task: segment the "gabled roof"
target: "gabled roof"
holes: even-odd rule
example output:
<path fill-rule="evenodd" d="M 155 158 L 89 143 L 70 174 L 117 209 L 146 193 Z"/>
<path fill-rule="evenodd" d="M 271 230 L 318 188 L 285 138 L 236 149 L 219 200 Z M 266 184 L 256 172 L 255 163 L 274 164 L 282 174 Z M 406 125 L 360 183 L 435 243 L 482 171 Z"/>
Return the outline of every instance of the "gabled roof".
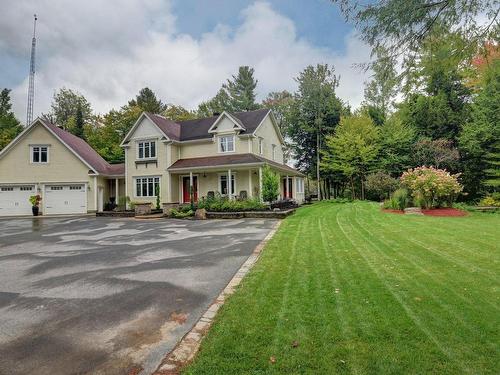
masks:
<path fill-rule="evenodd" d="M 171 140 L 180 140 L 181 132 L 181 126 L 177 123 L 173 121 L 162 116 L 147 112 L 146 111 L 146 116 Z"/>
<path fill-rule="evenodd" d="M 181 127 L 181 141 L 202 139 L 207 138 L 211 138 L 212 136 L 209 132 L 210 129 L 219 118 L 220 115 L 200 119 L 183 121 L 179 123 Z M 270 111 L 269 109 L 259 109 L 259 110 L 244 112 L 227 113 L 239 121 L 244 130 L 239 133 L 241 134 L 252 134 L 263 121 Z"/>
<path fill-rule="evenodd" d="M 1 157 L 23 137 L 37 124 L 41 124 L 62 143 L 90 169 L 99 174 L 106 175 L 124 175 L 124 164 L 117 164 L 111 165 L 106 161 L 86 142 L 82 139 L 60 128 L 56 125 L 44 119 L 38 118 L 4 149 L 0 154 Z"/>

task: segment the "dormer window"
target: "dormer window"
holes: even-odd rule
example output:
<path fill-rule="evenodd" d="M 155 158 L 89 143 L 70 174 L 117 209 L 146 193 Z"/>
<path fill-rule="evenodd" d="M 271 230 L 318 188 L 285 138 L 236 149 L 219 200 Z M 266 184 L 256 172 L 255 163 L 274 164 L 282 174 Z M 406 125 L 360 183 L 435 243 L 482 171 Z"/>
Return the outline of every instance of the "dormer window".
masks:
<path fill-rule="evenodd" d="M 137 159 L 141 160 L 146 159 L 152 159 L 156 158 L 156 141 L 141 141 L 137 143 L 138 147 L 138 150 Z"/>
<path fill-rule="evenodd" d="M 234 135 L 231 135 L 227 136 L 220 136 L 219 139 L 219 152 L 221 153 L 230 152 L 234 152 Z"/>
<path fill-rule="evenodd" d="M 32 145 L 34 146 L 30 146 L 30 159 L 31 163 L 41 164 L 45 164 L 49 162 L 49 148 L 48 146 L 38 145 Z"/>

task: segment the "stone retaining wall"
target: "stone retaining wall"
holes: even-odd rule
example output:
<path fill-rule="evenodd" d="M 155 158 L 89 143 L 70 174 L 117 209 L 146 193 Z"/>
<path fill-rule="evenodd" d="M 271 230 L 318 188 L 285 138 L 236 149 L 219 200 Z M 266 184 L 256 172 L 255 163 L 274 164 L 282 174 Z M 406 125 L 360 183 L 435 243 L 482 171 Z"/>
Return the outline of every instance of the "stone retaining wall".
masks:
<path fill-rule="evenodd" d="M 207 219 L 230 219 L 253 218 L 271 218 L 282 219 L 294 213 L 296 209 L 288 209 L 290 210 L 276 211 L 259 211 L 237 212 L 207 212 L 206 215 Z"/>

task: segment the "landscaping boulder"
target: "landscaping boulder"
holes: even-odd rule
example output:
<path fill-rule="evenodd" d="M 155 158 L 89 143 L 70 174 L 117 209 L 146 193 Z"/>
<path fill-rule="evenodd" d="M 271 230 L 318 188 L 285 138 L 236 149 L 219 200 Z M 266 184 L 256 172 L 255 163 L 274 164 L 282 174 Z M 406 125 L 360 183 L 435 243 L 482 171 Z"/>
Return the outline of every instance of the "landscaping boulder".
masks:
<path fill-rule="evenodd" d="M 206 220 L 207 218 L 206 214 L 206 210 L 204 208 L 200 208 L 195 211 L 195 219 L 200 220 Z"/>
<path fill-rule="evenodd" d="M 419 215 L 423 215 L 421 208 L 417 207 L 409 207 L 404 209 L 404 213 L 406 214 Z"/>

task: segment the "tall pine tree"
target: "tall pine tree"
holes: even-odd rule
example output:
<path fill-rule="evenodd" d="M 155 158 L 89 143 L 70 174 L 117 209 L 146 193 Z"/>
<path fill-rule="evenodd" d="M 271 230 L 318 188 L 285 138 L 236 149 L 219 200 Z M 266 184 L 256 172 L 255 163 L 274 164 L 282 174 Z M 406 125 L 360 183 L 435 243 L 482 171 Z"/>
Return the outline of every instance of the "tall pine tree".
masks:
<path fill-rule="evenodd" d="M 258 81 L 254 79 L 254 69 L 247 66 L 240 66 L 237 76 L 232 75 L 232 80 L 228 79 L 226 84 L 223 86 L 230 98 L 230 102 L 231 110 L 236 112 L 241 111 L 251 111 L 259 108 L 259 105 L 255 101 L 256 96 L 255 91 Z"/>
<path fill-rule="evenodd" d="M 0 151 L 9 143 L 22 131 L 22 127 L 20 123 L 15 116 L 11 109 L 12 105 L 10 101 L 10 89 L 4 88 L 0 93 Z"/>

